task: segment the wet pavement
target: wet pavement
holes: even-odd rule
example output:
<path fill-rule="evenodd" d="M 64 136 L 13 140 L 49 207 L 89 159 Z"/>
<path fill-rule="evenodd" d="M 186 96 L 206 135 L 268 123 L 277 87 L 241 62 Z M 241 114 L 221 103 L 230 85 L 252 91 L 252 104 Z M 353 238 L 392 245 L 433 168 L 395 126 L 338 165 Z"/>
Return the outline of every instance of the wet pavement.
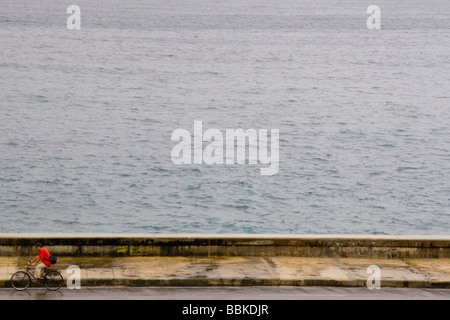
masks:
<path fill-rule="evenodd" d="M 450 259 L 380 259 L 358 258 L 316 258 L 294 257 L 118 257 L 60 257 L 58 264 L 51 268 L 60 270 L 65 279 L 73 279 L 74 274 L 67 271 L 68 266 L 79 266 L 81 286 L 130 286 L 135 287 L 158 286 L 265 286 L 316 286 L 339 287 L 367 287 L 369 277 L 372 284 L 375 283 L 376 267 L 379 273 L 380 287 L 439 288 L 450 288 Z M 9 279 L 14 272 L 25 267 L 28 259 L 24 257 L 0 257 L 0 287 L 9 288 Z"/>
<path fill-rule="evenodd" d="M 54 292 L 41 288 L 31 288 L 21 292 L 5 288 L 0 290 L 0 300 L 120 300 L 243 300 L 361 300 L 406 300 L 410 299 L 417 300 L 450 300 L 450 289 L 391 288 L 371 289 L 362 287 L 358 288 L 332 287 L 139 287 L 81 287 L 79 290 L 64 288 Z"/>

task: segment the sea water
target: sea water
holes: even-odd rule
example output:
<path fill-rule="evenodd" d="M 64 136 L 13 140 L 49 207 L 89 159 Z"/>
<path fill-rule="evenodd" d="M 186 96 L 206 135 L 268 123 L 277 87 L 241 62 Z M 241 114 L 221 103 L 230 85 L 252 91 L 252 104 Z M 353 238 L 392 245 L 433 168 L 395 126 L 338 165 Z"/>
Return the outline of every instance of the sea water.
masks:
<path fill-rule="evenodd" d="M 297 234 L 321 233 L 388 234 L 449 234 L 450 222 L 450 7 L 448 0 L 412 1 L 301 0 L 201 0 L 95 1 L 79 0 L 69 3 L 46 0 L 0 2 L 0 232 L 278 233 Z M 204 130 L 211 128 L 224 132 L 228 128 L 279 130 L 279 169 L 275 175 L 260 175 L 260 166 L 248 164 L 175 164 L 171 158 L 173 132 L 180 127 L 193 132 L 194 121 L 202 121 Z M 366 26 L 368 5 L 378 5 L 381 10 L 381 30 L 371 30 Z M 67 29 L 68 9 L 70 3 L 80 7 L 80 29 Z"/>

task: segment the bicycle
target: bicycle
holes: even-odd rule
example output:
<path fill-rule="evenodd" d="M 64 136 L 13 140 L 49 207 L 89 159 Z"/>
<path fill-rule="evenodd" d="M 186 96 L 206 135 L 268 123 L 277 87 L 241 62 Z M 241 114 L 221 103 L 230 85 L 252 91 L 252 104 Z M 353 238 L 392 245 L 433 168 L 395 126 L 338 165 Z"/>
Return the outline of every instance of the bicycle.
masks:
<path fill-rule="evenodd" d="M 37 280 L 35 276 L 30 272 L 31 264 L 29 260 L 27 267 L 25 271 L 18 271 L 14 273 L 11 277 L 11 285 L 15 290 L 22 291 L 26 289 L 30 286 L 32 279 Z M 45 286 L 48 290 L 55 291 L 62 287 L 64 281 L 63 277 L 60 272 L 46 268 L 45 267 L 45 271 L 41 281 Z"/>

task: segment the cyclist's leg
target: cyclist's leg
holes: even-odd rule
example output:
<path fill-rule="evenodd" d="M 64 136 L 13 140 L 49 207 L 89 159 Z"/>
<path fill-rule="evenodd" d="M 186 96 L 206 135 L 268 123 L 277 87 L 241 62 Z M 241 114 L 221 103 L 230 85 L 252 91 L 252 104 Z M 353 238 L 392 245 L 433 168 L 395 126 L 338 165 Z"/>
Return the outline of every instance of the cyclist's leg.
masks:
<path fill-rule="evenodd" d="M 41 262 L 42 263 L 37 264 L 35 268 L 35 278 L 37 279 L 41 279 L 43 274 L 43 271 L 47 266 Z"/>

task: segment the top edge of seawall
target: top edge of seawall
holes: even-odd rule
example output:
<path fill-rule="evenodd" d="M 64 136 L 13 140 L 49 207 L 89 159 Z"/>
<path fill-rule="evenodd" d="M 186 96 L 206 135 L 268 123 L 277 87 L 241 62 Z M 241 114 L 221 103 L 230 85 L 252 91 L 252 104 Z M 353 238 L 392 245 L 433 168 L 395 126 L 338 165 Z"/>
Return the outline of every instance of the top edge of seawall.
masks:
<path fill-rule="evenodd" d="M 321 239 L 325 240 L 330 239 L 346 239 L 369 240 L 413 240 L 417 241 L 424 240 L 441 240 L 450 241 L 450 235 L 382 235 L 360 234 L 242 234 L 238 233 L 220 234 L 183 233 L 0 233 L 0 238 L 5 239 L 70 239 L 131 239 L 196 239 L 274 239 Z"/>

